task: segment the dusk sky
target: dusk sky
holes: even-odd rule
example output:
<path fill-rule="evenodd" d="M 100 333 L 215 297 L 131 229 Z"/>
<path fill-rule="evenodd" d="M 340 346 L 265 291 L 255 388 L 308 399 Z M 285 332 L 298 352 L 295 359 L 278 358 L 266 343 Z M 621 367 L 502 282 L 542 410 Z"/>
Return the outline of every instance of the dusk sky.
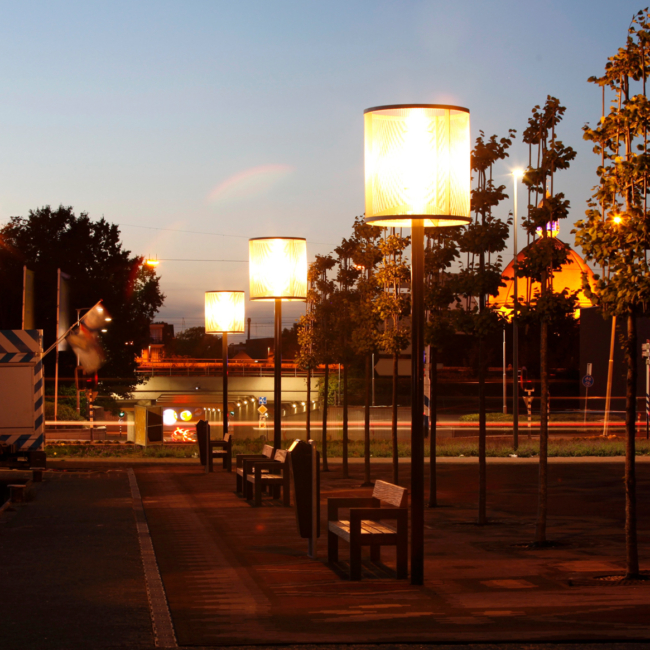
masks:
<path fill-rule="evenodd" d="M 600 118 L 600 90 L 586 78 L 602 74 L 607 58 L 624 44 L 631 17 L 644 5 L 628 0 L 479 1 L 355 0 L 321 2 L 272 0 L 215 2 L 3 2 L 0 6 L 0 50 L 3 63 L 0 78 L 0 223 L 44 205 L 65 205 L 120 225 L 124 245 L 135 254 L 160 258 L 161 288 L 168 298 L 158 317 L 179 327 L 203 325 L 203 295 L 207 289 L 248 289 L 248 237 L 288 235 L 307 238 L 309 255 L 329 253 L 350 232 L 353 219 L 364 211 L 363 162 L 363 110 L 376 105 L 406 103 L 447 103 L 470 108 L 473 139 L 480 130 L 503 137 L 511 127 L 519 132 L 509 160 L 497 169 L 497 180 L 512 186 L 508 171 L 526 165 L 527 151 L 520 138 L 532 108 L 553 94 L 568 108 L 558 136 L 579 153 L 570 170 L 556 175 L 556 185 L 572 202 L 571 222 L 582 217 L 599 161 L 582 137 L 581 127 Z M 254 321 L 253 336 L 271 336 L 273 305 L 247 303 L 247 313 Z M 305 309 L 302 304 L 285 308 L 286 326 Z M 573 244 L 570 224 L 562 224 L 560 238 Z M 520 189 L 519 214 L 525 209 L 525 192 Z M 513 205 L 508 200 L 499 213 L 504 217 Z M 171 261 L 188 259 L 233 261 Z"/>

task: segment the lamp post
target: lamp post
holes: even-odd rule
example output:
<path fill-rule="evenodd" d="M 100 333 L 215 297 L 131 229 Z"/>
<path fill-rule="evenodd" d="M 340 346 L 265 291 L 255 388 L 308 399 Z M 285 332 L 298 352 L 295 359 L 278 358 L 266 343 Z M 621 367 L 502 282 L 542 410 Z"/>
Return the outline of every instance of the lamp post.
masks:
<path fill-rule="evenodd" d="M 514 221 L 513 247 L 514 245 L 513 270 L 514 277 L 513 286 L 514 293 L 513 316 L 513 447 L 515 451 L 518 449 L 518 428 L 519 420 L 518 397 L 519 399 L 518 384 L 519 379 L 518 372 L 518 323 L 517 319 L 518 309 L 518 283 L 517 274 L 518 264 L 517 260 L 518 252 L 517 234 L 518 229 L 517 212 L 518 180 L 524 175 L 521 170 L 513 170 L 514 190 L 514 207 L 513 211 Z"/>
<path fill-rule="evenodd" d="M 228 430 L 228 346 L 227 337 L 228 333 L 244 333 L 244 291 L 210 291 L 205 293 L 205 331 L 209 334 L 222 333 L 222 357 L 223 379 L 222 383 L 223 397 L 223 432 L 224 438 Z"/>
<path fill-rule="evenodd" d="M 306 242 L 305 238 L 283 237 L 272 238 L 254 238 L 249 240 L 250 299 L 257 301 L 275 301 L 274 325 L 274 448 L 279 449 L 282 441 L 281 428 L 282 408 L 281 404 L 282 324 L 282 301 L 307 301 L 307 261 Z"/>
<path fill-rule="evenodd" d="M 470 222 L 470 152 L 469 109 L 444 105 L 411 104 L 383 106 L 367 109 L 364 114 L 365 134 L 365 217 L 367 223 L 384 226 L 411 227 L 412 231 L 412 402 L 411 425 L 411 584 L 423 584 L 424 572 L 424 228 L 462 225 Z"/>

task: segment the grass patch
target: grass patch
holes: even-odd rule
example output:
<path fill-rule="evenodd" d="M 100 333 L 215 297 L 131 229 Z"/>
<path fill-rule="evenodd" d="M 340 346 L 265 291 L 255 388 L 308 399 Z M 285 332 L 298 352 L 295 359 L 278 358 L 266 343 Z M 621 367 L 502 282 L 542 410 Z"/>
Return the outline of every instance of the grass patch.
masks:
<path fill-rule="evenodd" d="M 565 413 L 551 413 L 549 417 L 549 421 L 554 422 L 584 422 L 584 412 L 580 413 L 576 412 L 567 412 Z M 513 420 L 513 413 L 505 414 L 501 412 L 491 412 L 486 414 L 486 422 L 506 422 L 511 423 Z M 479 422 L 479 413 L 463 414 L 459 418 L 459 422 Z M 588 413 L 587 422 L 603 422 L 603 415 L 595 413 L 593 414 Z M 519 422 L 523 423 L 527 422 L 528 416 L 525 410 L 519 413 Z M 532 413 L 531 420 L 536 422 L 540 421 L 539 409 L 537 406 L 536 413 Z M 620 420 L 621 416 L 617 414 L 610 414 L 610 421 Z"/>
<path fill-rule="evenodd" d="M 144 449 L 135 445 L 107 441 L 98 443 L 75 442 L 50 444 L 45 447 L 46 454 L 52 459 L 63 458 L 153 458 L 198 458 L 198 448 L 196 444 L 168 444 Z M 613 436 L 607 439 L 597 438 L 571 438 L 549 439 L 548 457 L 625 456 L 625 439 Z M 539 455 L 539 441 L 522 440 L 516 453 L 510 440 L 502 438 L 488 439 L 486 443 L 486 456 L 491 457 L 508 457 L 515 453 L 520 457 L 534 457 Z M 437 455 L 441 457 L 478 457 L 478 443 L 475 438 L 446 439 L 438 439 Z M 236 440 L 233 445 L 233 455 L 260 453 L 266 441 L 262 439 Z M 383 440 L 371 442 L 370 454 L 375 458 L 392 458 L 392 442 Z M 347 455 L 351 458 L 361 458 L 365 455 L 363 441 L 349 441 Z M 328 440 L 328 458 L 338 458 L 342 457 L 342 440 Z M 650 456 L 650 440 L 636 439 L 636 456 Z M 410 458 L 410 444 L 401 442 L 398 446 L 398 455 L 402 458 Z M 425 440 L 425 454 L 428 458 L 429 444 Z M 287 448 L 294 441 L 285 441 L 283 446 Z M 318 441 L 317 448 L 322 449 Z"/>

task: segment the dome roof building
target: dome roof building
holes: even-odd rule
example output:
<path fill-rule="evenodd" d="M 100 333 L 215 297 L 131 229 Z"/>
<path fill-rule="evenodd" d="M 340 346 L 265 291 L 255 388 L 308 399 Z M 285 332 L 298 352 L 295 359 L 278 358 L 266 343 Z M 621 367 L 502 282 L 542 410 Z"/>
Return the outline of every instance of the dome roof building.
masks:
<path fill-rule="evenodd" d="M 572 292 L 578 291 L 578 302 L 575 317 L 579 317 L 580 309 L 594 306 L 582 289 L 582 275 L 586 273 L 589 282 L 593 286 L 594 274 L 579 254 L 568 245 L 557 238 L 552 237 L 556 247 L 568 249 L 569 253 L 567 263 L 558 271 L 554 272 L 552 282 L 553 291 L 558 293 L 565 289 Z M 490 299 L 490 305 L 494 307 L 509 317 L 512 315 L 514 295 L 514 284 L 513 261 L 511 261 L 504 270 L 502 274 L 502 280 L 505 285 L 500 288 L 498 296 Z M 540 283 L 532 281 L 526 278 L 518 278 L 518 298 L 520 302 L 527 302 L 534 298 L 535 294 L 541 291 Z M 541 240 L 537 239 L 519 252 L 516 259 L 520 265 L 523 261 L 527 250 Z"/>

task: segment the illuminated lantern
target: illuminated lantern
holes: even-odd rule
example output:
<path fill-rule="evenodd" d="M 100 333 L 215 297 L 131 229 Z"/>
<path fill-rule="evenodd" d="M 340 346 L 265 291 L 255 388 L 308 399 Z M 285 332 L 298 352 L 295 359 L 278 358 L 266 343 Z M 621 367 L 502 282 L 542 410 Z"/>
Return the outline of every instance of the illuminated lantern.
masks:
<path fill-rule="evenodd" d="M 180 414 L 180 418 L 184 421 L 186 422 L 191 420 L 192 418 L 192 413 L 188 410 L 183 410 Z"/>
<path fill-rule="evenodd" d="M 262 300 L 305 301 L 307 296 L 307 261 L 306 240 L 302 238 L 257 238 L 249 240 L 250 266 L 250 300 Z"/>
<path fill-rule="evenodd" d="M 226 332 L 235 333 L 243 333 L 245 330 L 245 311 L 244 307 L 245 295 L 243 291 L 210 291 L 205 293 L 205 329 L 206 333 L 222 333 Z"/>
<path fill-rule="evenodd" d="M 281 306 L 283 301 L 305 301 L 307 296 L 307 261 L 306 240 L 302 238 L 281 237 L 255 238 L 249 240 L 250 300 L 275 301 L 274 334 L 274 448 L 280 448 L 282 439 L 281 428 L 281 368 L 282 356 L 281 345 L 282 337 Z"/>
<path fill-rule="evenodd" d="M 210 334 L 217 333 L 222 333 L 222 347 L 223 371 L 222 380 L 223 400 L 224 404 L 228 404 L 228 342 L 227 337 L 228 333 L 244 333 L 245 312 L 244 305 L 245 295 L 243 291 L 210 291 L 205 293 L 205 331 Z M 228 421 L 227 410 L 224 408 L 223 425 L 223 434 L 228 433 Z M 211 465 L 207 462 L 205 470 L 211 469 Z"/>
<path fill-rule="evenodd" d="M 456 226 L 470 222 L 470 132 L 469 110 L 460 107 L 431 105 L 397 105 L 372 108 L 365 111 L 365 222 L 383 226 L 408 227 L 413 219 L 423 220 L 425 227 Z"/>
<path fill-rule="evenodd" d="M 423 585 L 424 559 L 424 252 L 424 228 L 466 225 L 471 222 L 470 209 L 470 129 L 468 109 L 453 106 L 416 104 L 381 106 L 364 111 L 365 175 L 365 219 L 367 223 L 382 226 L 411 227 L 412 266 L 411 289 L 412 386 L 411 441 L 411 583 Z"/>

